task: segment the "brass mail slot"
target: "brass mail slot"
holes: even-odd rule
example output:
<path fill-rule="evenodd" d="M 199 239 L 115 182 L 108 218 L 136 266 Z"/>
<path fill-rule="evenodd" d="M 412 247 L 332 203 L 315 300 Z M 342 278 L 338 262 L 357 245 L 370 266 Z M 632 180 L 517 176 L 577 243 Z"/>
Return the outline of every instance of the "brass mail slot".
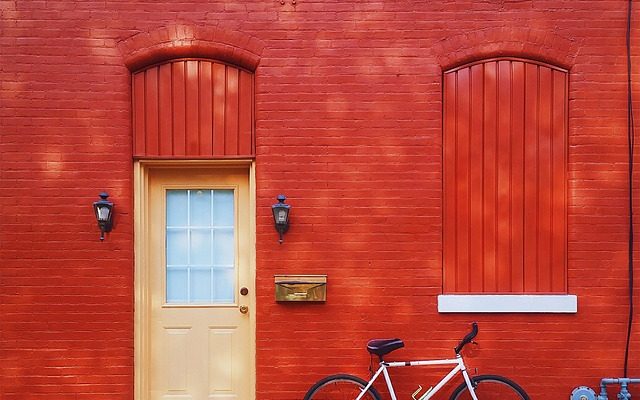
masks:
<path fill-rule="evenodd" d="M 322 302 L 326 301 L 326 289 L 327 275 L 275 275 L 275 293 L 276 301 L 282 301 L 286 302 L 293 301 L 316 302 Z"/>

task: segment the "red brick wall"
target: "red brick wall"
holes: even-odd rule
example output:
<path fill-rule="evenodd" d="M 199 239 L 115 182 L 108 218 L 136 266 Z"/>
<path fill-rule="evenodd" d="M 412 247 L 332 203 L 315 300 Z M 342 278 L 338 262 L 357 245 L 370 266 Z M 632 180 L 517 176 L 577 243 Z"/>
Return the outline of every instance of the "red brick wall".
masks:
<path fill-rule="evenodd" d="M 297 399 L 322 375 L 340 371 L 367 375 L 368 358 L 363 346 L 368 338 L 399 336 L 408 344 L 397 356 L 447 356 L 472 319 L 480 321 L 479 347 L 470 363 L 480 371 L 504 374 L 518 380 L 534 398 L 566 398 L 575 385 L 596 385 L 601 376 L 621 376 L 626 323 L 626 255 L 627 251 L 625 1 L 567 1 L 421 2 L 399 1 L 355 2 L 320 1 L 204 2 L 1 1 L 0 33 L 0 379 L 2 399 L 133 399 L 133 240 L 130 75 L 117 44 L 135 34 L 177 24 L 209 26 L 244 33 L 264 43 L 256 78 L 258 354 L 257 399 Z M 577 315 L 438 315 L 435 302 L 442 289 L 442 132 L 441 75 L 443 68 L 490 55 L 532 56 L 570 69 L 568 200 L 568 287 L 580 299 Z M 273 302 L 273 275 L 277 273 L 328 273 L 328 302 L 323 305 L 284 305 Z M 100 244 L 90 205 L 106 189 L 117 204 L 117 224 L 105 242 Z M 285 193 L 293 207 L 292 226 L 283 245 L 278 245 L 269 208 L 278 193 Z M 429 385 L 429 374 L 416 369 L 399 371 L 400 393 L 406 399 L 418 384 Z M 632 340 L 630 376 L 639 376 L 640 342 Z M 632 35 L 638 80 L 639 29 Z"/>

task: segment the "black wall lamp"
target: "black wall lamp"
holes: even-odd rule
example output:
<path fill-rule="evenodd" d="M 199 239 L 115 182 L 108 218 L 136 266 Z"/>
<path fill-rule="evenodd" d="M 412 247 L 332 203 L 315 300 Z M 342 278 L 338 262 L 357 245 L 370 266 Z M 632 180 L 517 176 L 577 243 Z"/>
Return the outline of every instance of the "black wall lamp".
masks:
<path fill-rule="evenodd" d="M 272 206 L 273 217 L 274 217 L 275 228 L 279 234 L 279 243 L 282 244 L 283 242 L 283 235 L 288 231 L 289 227 L 289 215 L 291 207 L 290 205 L 284 203 L 287 197 L 283 195 L 278 195 L 277 197 L 278 203 L 273 205 Z"/>
<path fill-rule="evenodd" d="M 103 241 L 105 232 L 110 232 L 112 229 L 113 203 L 107 200 L 109 196 L 107 192 L 103 192 L 98 195 L 101 199 L 93 203 L 94 212 L 99 227 L 101 231 L 100 240 Z"/>

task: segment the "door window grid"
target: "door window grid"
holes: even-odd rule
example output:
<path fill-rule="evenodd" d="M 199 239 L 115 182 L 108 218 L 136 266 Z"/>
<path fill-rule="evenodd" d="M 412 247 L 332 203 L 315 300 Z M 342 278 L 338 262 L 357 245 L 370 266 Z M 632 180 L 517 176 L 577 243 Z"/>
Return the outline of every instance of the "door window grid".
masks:
<path fill-rule="evenodd" d="M 234 203 L 234 191 L 229 189 L 188 189 L 186 190 L 167 190 L 166 221 L 166 303 L 171 304 L 186 304 L 233 303 L 235 282 Z"/>

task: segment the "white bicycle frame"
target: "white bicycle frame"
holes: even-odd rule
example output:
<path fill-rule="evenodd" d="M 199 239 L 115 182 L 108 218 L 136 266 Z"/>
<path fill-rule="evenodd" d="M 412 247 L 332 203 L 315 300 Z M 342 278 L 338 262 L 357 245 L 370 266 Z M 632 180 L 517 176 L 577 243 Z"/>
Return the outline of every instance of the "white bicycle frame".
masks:
<path fill-rule="evenodd" d="M 380 362 L 380 366 L 374 375 L 362 391 L 362 393 L 354 400 L 361 400 L 367 391 L 373 384 L 381 374 L 384 376 L 388 390 L 392 400 L 397 400 L 397 398 L 388 372 L 388 368 L 398 367 L 421 366 L 454 365 L 453 369 L 434 386 L 419 397 L 415 397 L 420 391 L 422 387 L 413 393 L 413 398 L 417 400 L 429 400 L 459 372 L 461 372 L 473 400 L 478 400 L 472 384 L 461 356 L 457 354 L 456 359 L 429 360 L 415 361 L 386 362 L 384 361 Z"/>

